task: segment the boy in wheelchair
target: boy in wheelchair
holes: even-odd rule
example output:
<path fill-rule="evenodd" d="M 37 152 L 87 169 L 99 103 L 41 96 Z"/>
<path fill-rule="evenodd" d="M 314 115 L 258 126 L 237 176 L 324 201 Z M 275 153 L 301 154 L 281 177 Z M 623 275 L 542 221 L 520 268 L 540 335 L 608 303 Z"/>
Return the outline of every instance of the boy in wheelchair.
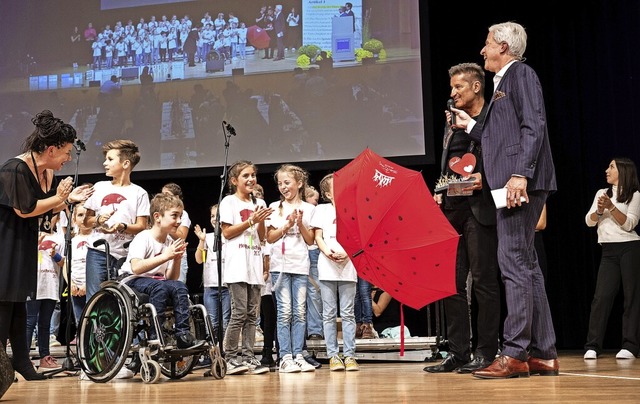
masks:
<path fill-rule="evenodd" d="M 225 62 L 228 60 L 230 61 L 231 42 L 230 37 L 221 32 L 218 37 L 214 44 L 214 48 Z"/>
<path fill-rule="evenodd" d="M 187 349 L 198 348 L 206 343 L 202 340 L 197 340 L 190 331 L 189 312 L 190 305 L 187 286 L 183 283 L 177 280 L 180 274 L 181 258 L 185 252 L 187 244 L 176 235 L 183 209 L 183 203 L 178 197 L 168 194 L 158 194 L 151 201 L 150 212 L 152 223 L 152 227 L 137 234 L 131 242 L 126 260 L 119 272 L 121 277 L 125 277 L 121 281 L 137 291 L 149 295 L 149 301 L 156 309 L 160 325 L 164 322 L 164 316 L 168 303 L 172 302 L 175 319 L 175 328 L 176 344 L 178 349 Z M 150 338 L 154 339 L 158 337 L 152 327 Z"/>

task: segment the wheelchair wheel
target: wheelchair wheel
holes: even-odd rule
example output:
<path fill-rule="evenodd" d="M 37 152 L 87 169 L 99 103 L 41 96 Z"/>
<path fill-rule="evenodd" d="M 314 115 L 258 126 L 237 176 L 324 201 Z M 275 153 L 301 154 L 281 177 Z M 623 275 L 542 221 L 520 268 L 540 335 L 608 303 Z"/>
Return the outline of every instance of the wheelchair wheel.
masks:
<path fill-rule="evenodd" d="M 222 57 L 222 55 L 216 50 L 211 50 L 207 55 L 207 60 L 220 60 Z"/>
<path fill-rule="evenodd" d="M 132 341 L 135 322 L 133 318 L 132 298 L 122 286 L 114 282 L 105 286 L 91 298 L 84 308 L 80 322 L 77 348 L 80 365 L 90 379 L 95 382 L 107 382 L 116 376 L 126 361 Z"/>
<path fill-rule="evenodd" d="M 151 360 L 147 362 L 147 366 L 142 366 L 140 369 L 140 374 L 142 379 L 144 383 L 148 384 L 152 384 L 158 381 L 161 375 L 161 367 L 159 363 L 155 361 Z"/>

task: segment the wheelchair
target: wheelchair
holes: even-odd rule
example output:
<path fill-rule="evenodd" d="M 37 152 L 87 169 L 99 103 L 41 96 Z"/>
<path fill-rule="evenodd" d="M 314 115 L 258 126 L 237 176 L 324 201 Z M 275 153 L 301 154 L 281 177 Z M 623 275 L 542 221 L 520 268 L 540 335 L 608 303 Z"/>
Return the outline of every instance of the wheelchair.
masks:
<path fill-rule="evenodd" d="M 178 349 L 175 336 L 173 311 L 168 307 L 161 325 L 155 308 L 149 301 L 147 295 L 138 292 L 125 284 L 115 281 L 109 272 L 109 279 L 101 284 L 101 288 L 87 303 L 82 313 L 78 330 L 77 356 L 80 366 L 90 380 L 100 383 L 108 382 L 116 376 L 129 358 L 140 362 L 140 374 L 144 383 L 156 383 L 162 375 L 172 379 L 180 379 L 189 374 L 196 364 L 200 356 L 207 353 L 211 359 L 211 369 L 207 370 L 204 375 L 219 379 L 225 378 L 227 368 L 216 341 L 211 322 L 205 307 L 200 304 L 189 306 L 191 333 L 198 339 L 206 341 L 202 346 L 186 349 Z M 151 330 L 155 330 L 156 340 L 150 340 Z M 106 253 L 109 258 L 108 244 L 104 242 Z M 98 246 L 102 240 L 98 240 L 93 246 Z M 120 259 L 116 266 L 123 264 Z M 110 268 L 108 258 L 106 268 Z"/>

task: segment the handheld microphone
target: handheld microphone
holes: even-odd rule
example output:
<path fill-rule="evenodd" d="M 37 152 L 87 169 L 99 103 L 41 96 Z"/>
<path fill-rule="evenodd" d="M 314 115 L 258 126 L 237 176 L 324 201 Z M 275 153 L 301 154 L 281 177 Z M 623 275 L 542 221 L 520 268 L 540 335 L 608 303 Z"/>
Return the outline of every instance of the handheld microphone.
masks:
<path fill-rule="evenodd" d="M 227 132 L 231 135 L 235 136 L 236 134 L 236 132 L 233 126 L 225 121 L 222 121 L 222 123 L 224 126 Z"/>
<path fill-rule="evenodd" d="M 82 151 L 86 151 L 86 147 L 84 142 L 82 140 L 78 139 L 76 139 L 76 148 Z"/>
<path fill-rule="evenodd" d="M 449 99 L 447 102 L 447 109 L 451 114 L 451 125 L 455 125 L 456 123 L 456 116 L 454 112 L 451 109 L 455 107 L 455 102 L 453 99 Z"/>

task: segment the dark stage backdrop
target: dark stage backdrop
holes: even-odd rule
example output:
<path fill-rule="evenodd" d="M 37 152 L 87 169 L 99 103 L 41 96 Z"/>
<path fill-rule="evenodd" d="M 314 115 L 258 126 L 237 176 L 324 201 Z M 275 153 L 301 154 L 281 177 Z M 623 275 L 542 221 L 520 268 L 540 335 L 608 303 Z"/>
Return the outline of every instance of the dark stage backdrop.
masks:
<path fill-rule="evenodd" d="M 524 24 L 528 34 L 527 62 L 537 71 L 544 91 L 551 144 L 557 170 L 559 191 L 548 199 L 548 226 L 544 233 L 548 262 L 548 293 L 560 349 L 581 349 L 585 341 L 591 300 L 593 295 L 600 254 L 595 229 L 586 227 L 584 217 L 597 189 L 606 186 L 604 171 L 613 156 L 628 156 L 640 164 L 640 144 L 634 112 L 638 110 L 638 74 L 640 67 L 637 41 L 640 36 L 640 2 L 618 1 L 582 1 L 568 13 L 562 13 L 550 2 L 535 2 L 516 4 L 506 1 L 495 1 L 486 6 L 477 2 L 459 2 L 421 1 L 421 17 L 428 18 L 428 29 L 421 32 L 422 40 L 431 44 L 430 68 L 433 85 L 433 109 L 427 112 L 434 115 L 433 132 L 439 134 L 444 120 L 445 103 L 449 96 L 448 67 L 461 62 L 483 62 L 479 53 L 491 24 L 511 20 Z M 144 186 L 152 193 L 159 191 L 164 182 L 175 181 L 182 185 L 186 194 L 185 203 L 194 223 L 208 224 L 208 206 L 218 200 L 221 172 L 213 170 L 183 170 L 153 173 L 134 173 L 134 181 Z M 622 307 L 618 301 L 611 316 L 605 348 L 618 349 L 620 345 L 621 315 Z M 265 186 L 267 202 L 278 198 L 272 175 L 276 166 L 261 166 L 260 182 Z M 409 315 L 408 324 L 415 334 L 424 335 L 426 324 L 424 311 Z M 409 167 L 423 171 L 427 184 L 432 187 L 438 173 L 439 161 L 434 164 Z M 200 290 L 200 268 L 192 263 L 188 280 L 191 291 Z M 309 164 L 314 186 L 331 167 Z M 435 155 L 440 156 L 441 142 L 437 138 L 434 142 Z M 189 236 L 191 246 L 197 245 L 194 236 Z M 88 176 L 82 180 L 105 179 Z M 489 90 L 492 77 L 488 75 Z"/>

